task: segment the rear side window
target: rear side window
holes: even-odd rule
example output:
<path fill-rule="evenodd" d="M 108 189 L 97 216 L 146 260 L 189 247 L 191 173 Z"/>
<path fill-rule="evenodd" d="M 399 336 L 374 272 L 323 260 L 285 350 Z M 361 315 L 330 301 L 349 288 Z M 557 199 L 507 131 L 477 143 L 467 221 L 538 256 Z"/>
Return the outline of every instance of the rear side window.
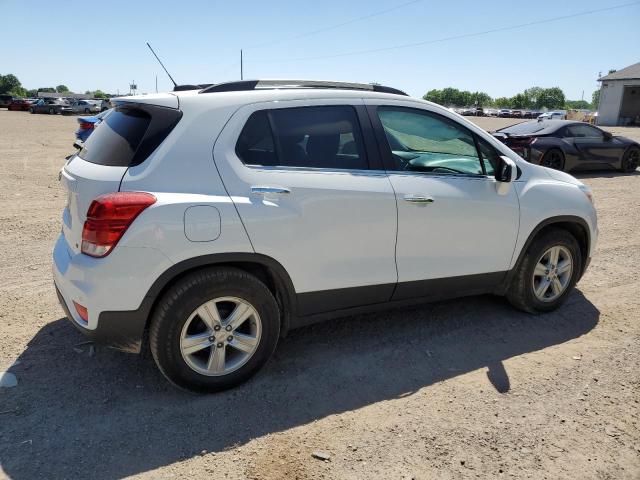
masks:
<path fill-rule="evenodd" d="M 368 164 L 355 108 L 348 106 L 316 106 L 308 107 L 289 108 L 255 112 L 248 120 L 239 138 L 236 148 L 237 155 L 247 165 L 319 168 L 334 169 L 368 169 Z"/>
<path fill-rule="evenodd" d="M 175 109 L 153 105 L 137 104 L 133 106 L 126 104 L 117 108 L 106 115 L 86 141 L 82 149 L 79 153 L 79 157 L 89 162 L 107 166 L 133 166 L 142 163 L 166 138 L 182 117 L 182 112 Z"/>

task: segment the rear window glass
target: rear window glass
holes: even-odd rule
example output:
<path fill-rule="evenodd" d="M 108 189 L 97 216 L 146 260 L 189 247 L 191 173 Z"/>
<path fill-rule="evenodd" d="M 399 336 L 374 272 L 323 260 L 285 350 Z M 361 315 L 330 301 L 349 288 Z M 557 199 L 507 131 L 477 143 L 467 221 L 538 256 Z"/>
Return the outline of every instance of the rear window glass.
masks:
<path fill-rule="evenodd" d="M 132 109 L 120 109 L 113 112 L 104 119 L 87 140 L 79 154 L 80 158 L 92 163 L 108 166 L 130 166 L 133 158 L 146 132 L 151 120 L 149 114 L 140 110 Z"/>
<path fill-rule="evenodd" d="M 548 126 L 542 122 L 526 122 L 514 125 L 498 130 L 499 132 L 513 134 L 517 135 L 537 133 L 543 130 Z"/>

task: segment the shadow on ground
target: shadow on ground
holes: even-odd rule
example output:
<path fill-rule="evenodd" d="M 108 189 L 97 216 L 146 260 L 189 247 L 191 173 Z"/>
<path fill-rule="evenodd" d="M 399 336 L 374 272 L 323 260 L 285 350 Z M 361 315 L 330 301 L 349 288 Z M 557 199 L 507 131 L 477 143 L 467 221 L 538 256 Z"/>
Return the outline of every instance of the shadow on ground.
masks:
<path fill-rule="evenodd" d="M 479 297 L 330 322 L 294 331 L 281 342 L 273 360 L 254 380 L 234 390 L 210 396 L 197 396 L 175 390 L 159 375 L 151 359 L 99 348 L 92 357 L 86 344 L 80 354 L 73 348 L 84 339 L 63 319 L 49 323 L 31 341 L 12 371 L 18 376 L 19 386 L 2 393 L 2 411 L 15 410 L 0 417 L 0 460 L 3 471 L 13 479 L 86 477 L 91 478 L 118 478 L 154 469 L 197 455 L 203 450 L 213 453 L 270 433 L 286 430 L 331 415 L 410 394 L 439 381 L 485 367 L 488 379 L 499 392 L 508 392 L 510 382 L 502 360 L 565 342 L 589 332 L 598 323 L 599 311 L 577 290 L 561 310 L 537 317 L 514 311 L 500 297 Z"/>
<path fill-rule="evenodd" d="M 640 169 L 633 172 L 622 172 L 618 170 L 612 169 L 605 169 L 603 170 L 595 170 L 570 172 L 570 174 L 579 179 L 600 178 L 632 177 L 640 176 Z"/>

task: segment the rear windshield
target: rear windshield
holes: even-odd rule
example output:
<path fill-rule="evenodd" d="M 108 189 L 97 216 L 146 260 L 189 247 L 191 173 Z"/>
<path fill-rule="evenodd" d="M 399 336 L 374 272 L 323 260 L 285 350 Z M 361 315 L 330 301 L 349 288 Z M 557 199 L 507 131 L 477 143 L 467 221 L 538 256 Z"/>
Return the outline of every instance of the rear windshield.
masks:
<path fill-rule="evenodd" d="M 122 166 L 127 167 L 131 165 L 135 154 L 149 126 L 151 119 L 150 115 L 142 110 L 132 109 L 118 109 L 106 117 L 84 143 L 83 147 L 79 154 L 80 158 L 92 163 L 108 166 Z"/>
<path fill-rule="evenodd" d="M 514 125 L 498 130 L 498 132 L 511 134 L 518 135 L 530 134 L 538 132 L 545 129 L 548 126 L 542 122 L 526 122 Z"/>

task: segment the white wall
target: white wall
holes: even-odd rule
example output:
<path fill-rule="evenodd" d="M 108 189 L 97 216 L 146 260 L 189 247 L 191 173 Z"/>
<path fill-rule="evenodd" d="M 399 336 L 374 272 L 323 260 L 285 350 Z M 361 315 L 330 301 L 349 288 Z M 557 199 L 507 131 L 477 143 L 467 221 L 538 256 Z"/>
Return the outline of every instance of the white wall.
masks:
<path fill-rule="evenodd" d="M 601 89 L 597 123 L 598 125 L 613 126 L 617 125 L 619 121 L 620 108 L 623 96 L 625 86 L 636 85 L 640 86 L 640 79 L 632 80 L 603 81 Z"/>

